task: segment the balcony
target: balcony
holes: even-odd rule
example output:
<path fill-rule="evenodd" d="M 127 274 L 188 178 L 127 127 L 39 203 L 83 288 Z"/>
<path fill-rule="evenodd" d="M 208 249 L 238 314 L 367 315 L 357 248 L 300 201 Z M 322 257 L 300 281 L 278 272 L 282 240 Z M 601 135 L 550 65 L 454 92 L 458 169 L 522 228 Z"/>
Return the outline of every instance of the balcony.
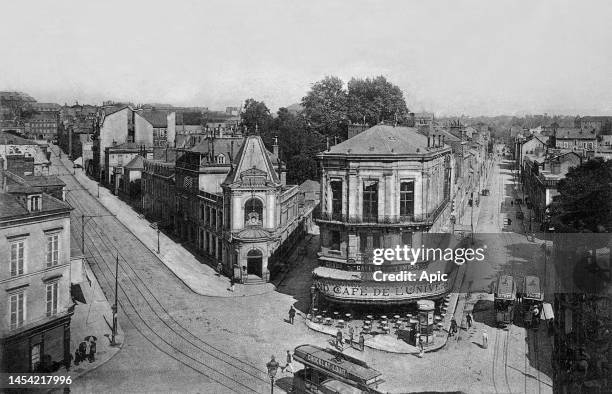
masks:
<path fill-rule="evenodd" d="M 446 198 L 436 209 L 427 215 L 379 215 L 375 216 L 353 215 L 349 215 L 338 213 L 321 212 L 318 209 L 315 213 L 315 221 L 319 222 L 338 223 L 354 225 L 360 225 L 369 226 L 376 225 L 380 226 L 397 225 L 424 224 L 428 225 L 433 223 L 441 212 L 445 209 L 450 199 Z"/>

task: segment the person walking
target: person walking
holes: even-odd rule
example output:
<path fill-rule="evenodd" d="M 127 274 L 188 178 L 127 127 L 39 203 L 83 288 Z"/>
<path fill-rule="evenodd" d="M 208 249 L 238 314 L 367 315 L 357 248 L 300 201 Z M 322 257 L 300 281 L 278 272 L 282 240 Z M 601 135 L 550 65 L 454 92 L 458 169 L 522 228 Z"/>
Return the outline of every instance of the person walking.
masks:
<path fill-rule="evenodd" d="M 220 277 L 222 275 L 222 271 L 223 269 L 222 264 L 220 261 L 217 266 L 217 271 Z"/>
<path fill-rule="evenodd" d="M 295 373 L 295 372 L 292 365 L 292 356 L 289 349 L 288 351 L 287 349 L 286 364 L 285 366 L 281 368 L 282 373 L 283 371 L 284 373 L 285 369 L 288 369 L 292 372 L 290 373 Z"/>
<path fill-rule="evenodd" d="M 336 346 L 340 349 L 343 343 L 342 342 L 343 337 L 342 336 L 342 331 L 339 329 L 338 329 L 336 337 Z"/>
<path fill-rule="evenodd" d="M 419 352 L 419 356 L 421 359 L 424 355 L 424 349 L 423 340 L 421 336 L 420 335 L 418 340 Z"/>
<path fill-rule="evenodd" d="M 451 319 L 450 330 L 450 335 L 452 338 L 457 331 L 457 323 L 454 317 Z"/>
<path fill-rule="evenodd" d="M 482 335 L 483 348 L 488 348 L 488 334 L 486 330 L 483 330 Z"/>
<path fill-rule="evenodd" d="M 364 351 L 365 343 L 365 339 L 362 331 L 359 335 L 359 346 L 361 351 Z"/>
<path fill-rule="evenodd" d="M 230 280 L 230 291 L 233 292 L 234 292 L 235 288 L 235 279 L 233 276 Z"/>
<path fill-rule="evenodd" d="M 291 306 L 288 314 L 289 316 L 289 321 L 292 325 L 294 324 L 294 320 L 296 312 L 292 304 Z"/>
<path fill-rule="evenodd" d="M 92 338 L 91 338 L 89 346 L 89 361 L 90 363 L 95 361 L 96 345 L 96 340 Z"/>
<path fill-rule="evenodd" d="M 354 330 L 352 326 L 349 327 L 348 337 L 348 341 L 351 348 L 353 347 Z"/>
<path fill-rule="evenodd" d="M 85 361 L 87 357 L 88 351 L 87 347 L 87 343 L 86 341 L 82 341 L 79 345 L 79 358 L 81 362 Z"/>
<path fill-rule="evenodd" d="M 468 329 L 470 329 L 472 325 L 472 317 L 470 313 L 469 312 L 466 316 L 466 320 L 468 327 Z"/>

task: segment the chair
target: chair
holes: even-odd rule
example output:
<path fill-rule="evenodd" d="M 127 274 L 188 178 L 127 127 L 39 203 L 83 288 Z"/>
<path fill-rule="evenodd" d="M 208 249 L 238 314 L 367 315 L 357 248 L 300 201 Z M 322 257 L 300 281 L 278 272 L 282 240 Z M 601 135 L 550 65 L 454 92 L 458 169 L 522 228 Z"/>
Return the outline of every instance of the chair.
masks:
<path fill-rule="evenodd" d="M 316 323 L 321 323 L 322 319 L 322 316 L 320 315 L 316 315 Z"/>
<path fill-rule="evenodd" d="M 325 325 L 330 325 L 331 327 L 332 323 L 332 319 L 328 317 L 326 317 L 325 320 Z"/>

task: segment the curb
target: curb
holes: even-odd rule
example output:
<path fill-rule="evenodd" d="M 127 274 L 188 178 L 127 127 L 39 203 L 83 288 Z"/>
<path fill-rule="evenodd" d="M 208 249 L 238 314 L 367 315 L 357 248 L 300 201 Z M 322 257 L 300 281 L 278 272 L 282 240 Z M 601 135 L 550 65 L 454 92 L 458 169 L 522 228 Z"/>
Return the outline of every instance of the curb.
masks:
<path fill-rule="evenodd" d="M 270 290 L 263 292 L 254 294 L 232 295 L 231 294 L 225 295 L 217 295 L 201 293 L 193 288 L 183 280 L 183 278 L 167 265 L 164 262 L 156 252 L 142 240 L 115 215 L 115 219 L 131 234 L 157 258 L 165 267 L 191 291 L 194 293 L 204 297 L 219 298 L 227 298 L 248 297 L 259 296 L 271 293 L 277 290 L 277 286 Z M 94 196 L 87 186 L 82 183 L 77 177 L 76 174 L 63 174 L 66 176 L 72 176 L 77 183 L 84 187 L 84 189 L 93 199 L 97 201 L 100 206 L 109 213 L 114 214 L 101 200 Z M 58 159 L 63 167 L 67 170 L 66 164 L 60 159 Z"/>

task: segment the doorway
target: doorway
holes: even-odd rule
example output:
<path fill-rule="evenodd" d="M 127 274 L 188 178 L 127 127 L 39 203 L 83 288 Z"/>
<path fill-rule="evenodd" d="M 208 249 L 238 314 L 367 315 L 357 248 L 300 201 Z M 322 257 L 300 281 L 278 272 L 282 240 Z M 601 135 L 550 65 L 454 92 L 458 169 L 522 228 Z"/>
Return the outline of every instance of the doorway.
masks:
<path fill-rule="evenodd" d="M 262 278 L 262 252 L 256 249 L 252 249 L 247 254 L 247 275 L 255 275 Z"/>

